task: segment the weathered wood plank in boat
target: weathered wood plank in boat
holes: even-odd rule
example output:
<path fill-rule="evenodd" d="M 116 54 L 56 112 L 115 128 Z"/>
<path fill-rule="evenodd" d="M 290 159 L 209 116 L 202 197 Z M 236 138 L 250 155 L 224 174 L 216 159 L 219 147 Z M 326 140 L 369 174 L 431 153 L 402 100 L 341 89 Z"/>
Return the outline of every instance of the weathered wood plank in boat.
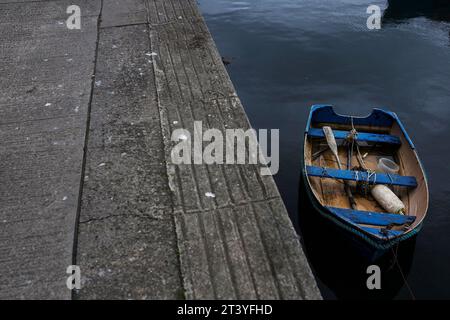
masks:
<path fill-rule="evenodd" d="M 338 216 L 350 221 L 354 223 L 371 225 L 382 226 L 386 226 L 392 224 L 410 224 L 415 221 L 415 217 L 396 214 L 387 213 L 383 213 L 368 211 L 362 211 L 342 208 L 330 207 L 326 207 L 331 211 Z"/>
<path fill-rule="evenodd" d="M 401 145 L 400 139 L 396 136 L 385 134 L 368 133 L 362 132 L 358 132 L 356 139 L 358 141 L 375 142 L 380 143 L 384 143 L 396 145 Z M 313 137 L 324 138 L 324 131 L 320 128 L 310 128 L 308 131 L 308 136 Z M 333 133 L 336 139 L 346 139 L 350 131 L 334 130 L 333 129 Z"/>
<path fill-rule="evenodd" d="M 363 171 L 349 170 L 342 170 L 330 168 L 326 168 L 314 166 L 306 166 L 308 176 L 314 176 L 318 177 L 340 179 L 344 180 L 363 181 L 369 181 L 370 184 L 380 184 L 395 185 L 409 187 L 416 187 L 417 183 L 416 178 L 412 176 L 402 176 L 393 174 L 387 175 L 388 174 L 379 173 L 373 174 L 368 180 L 368 173 Z"/>

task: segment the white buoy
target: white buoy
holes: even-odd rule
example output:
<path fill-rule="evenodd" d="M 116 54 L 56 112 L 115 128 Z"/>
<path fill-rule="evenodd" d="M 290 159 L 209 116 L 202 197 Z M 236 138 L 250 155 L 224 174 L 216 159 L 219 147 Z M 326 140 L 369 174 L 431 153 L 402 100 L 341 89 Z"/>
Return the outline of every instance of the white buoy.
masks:
<path fill-rule="evenodd" d="M 371 190 L 371 194 L 376 200 L 387 212 L 399 214 L 404 214 L 405 210 L 405 206 L 403 203 L 396 195 L 391 189 L 384 185 L 375 185 Z"/>

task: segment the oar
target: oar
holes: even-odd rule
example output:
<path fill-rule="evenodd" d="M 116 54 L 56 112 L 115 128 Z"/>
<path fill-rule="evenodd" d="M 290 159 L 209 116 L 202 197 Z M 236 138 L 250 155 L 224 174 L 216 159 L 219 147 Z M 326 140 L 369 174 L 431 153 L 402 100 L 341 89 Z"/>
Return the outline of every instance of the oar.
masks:
<path fill-rule="evenodd" d="M 337 145 L 332 129 L 328 126 L 325 126 L 322 128 L 327 141 L 328 145 L 330 149 L 334 155 L 338 164 L 338 168 L 342 171 L 342 165 L 338 154 L 338 150 Z M 344 181 L 345 190 L 346 192 L 352 209 L 356 209 L 356 203 L 351 191 L 350 187 L 347 181 L 345 179 Z"/>

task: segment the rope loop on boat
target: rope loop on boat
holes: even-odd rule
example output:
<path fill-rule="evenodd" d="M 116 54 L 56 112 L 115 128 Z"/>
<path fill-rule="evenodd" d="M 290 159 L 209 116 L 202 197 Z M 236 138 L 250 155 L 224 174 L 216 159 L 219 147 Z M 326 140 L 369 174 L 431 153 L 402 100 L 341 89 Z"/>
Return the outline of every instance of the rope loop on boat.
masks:
<path fill-rule="evenodd" d="M 393 185 L 394 183 L 394 179 L 389 172 L 386 172 L 387 176 L 389 177 L 390 181 L 389 185 Z"/>
<path fill-rule="evenodd" d="M 370 186 L 371 184 L 375 184 L 377 180 L 376 172 L 372 170 L 363 168 L 361 167 L 355 167 L 353 168 L 354 172 L 354 175 L 356 182 L 357 189 L 359 189 L 361 194 L 363 194 L 367 196 L 370 190 Z M 366 176 L 362 175 L 362 177 L 360 177 L 360 172 L 362 173 L 366 172 Z"/>
<path fill-rule="evenodd" d="M 349 131 L 346 137 L 346 140 L 351 143 L 352 143 L 357 140 L 357 137 L 358 133 L 355 128 L 352 128 L 351 131 Z"/>
<path fill-rule="evenodd" d="M 372 170 L 368 169 L 367 170 L 367 182 L 368 186 L 370 184 L 370 180 L 373 175 L 373 181 L 372 181 L 374 185 L 376 183 L 377 175 L 376 177 L 376 172 Z"/>
<path fill-rule="evenodd" d="M 348 134 L 347 135 L 346 140 L 349 142 L 354 143 L 352 142 L 356 141 L 358 133 L 354 126 L 353 119 L 353 117 L 351 117 L 351 122 L 352 128 Z"/>
<path fill-rule="evenodd" d="M 322 167 L 322 176 L 325 176 L 323 177 L 328 176 L 330 175 L 328 173 L 326 167 Z"/>

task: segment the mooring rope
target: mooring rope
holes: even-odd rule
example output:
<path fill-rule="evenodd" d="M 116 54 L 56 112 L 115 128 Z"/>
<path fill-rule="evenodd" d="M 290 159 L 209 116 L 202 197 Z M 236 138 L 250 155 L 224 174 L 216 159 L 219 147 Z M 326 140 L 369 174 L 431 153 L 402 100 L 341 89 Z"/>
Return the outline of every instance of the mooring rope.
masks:
<path fill-rule="evenodd" d="M 416 298 L 411 287 L 410 286 L 403 272 L 398 259 L 398 254 L 397 256 L 399 244 L 398 242 L 395 246 L 396 248 L 395 252 L 393 247 L 390 248 L 394 257 L 394 262 L 397 266 L 398 269 L 400 273 L 404 283 L 407 289 L 408 290 L 412 300 L 416 300 Z"/>
<path fill-rule="evenodd" d="M 395 251 L 393 246 L 390 248 L 393 256 L 394 262 L 398 269 L 404 283 L 410 295 L 412 300 L 416 300 L 415 296 L 410 285 L 409 284 L 403 271 L 400 265 L 398 257 L 398 250 L 400 243 L 401 242 L 397 242 L 395 245 Z M 385 236 L 387 240 L 389 240 L 388 231 L 388 230 L 392 229 L 393 225 L 388 225 L 388 226 L 380 230 L 380 233 L 384 236 Z"/>

